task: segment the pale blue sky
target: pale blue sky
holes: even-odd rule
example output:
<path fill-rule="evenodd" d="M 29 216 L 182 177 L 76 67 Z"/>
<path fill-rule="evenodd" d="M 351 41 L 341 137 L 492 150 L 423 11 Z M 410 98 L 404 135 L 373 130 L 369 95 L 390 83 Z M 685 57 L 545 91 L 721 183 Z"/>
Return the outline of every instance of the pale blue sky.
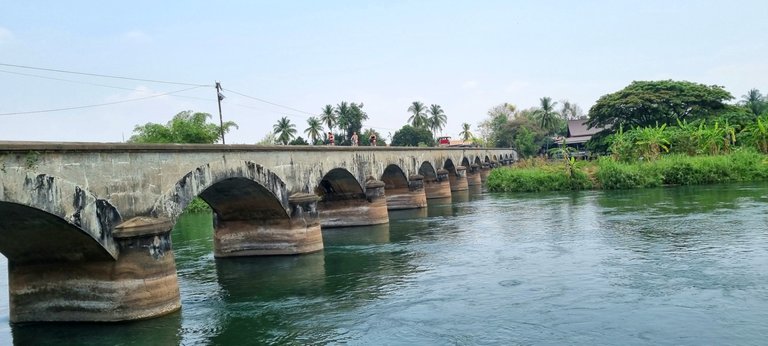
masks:
<path fill-rule="evenodd" d="M 218 79 L 228 89 L 310 113 L 319 113 L 322 106 L 342 101 L 363 102 L 370 119 L 364 125 L 386 134 L 400 128 L 407 121 L 409 104 L 415 100 L 442 105 L 449 119 L 445 134 L 457 136 L 464 121 L 476 128 L 491 107 L 507 101 L 523 109 L 537 105 L 541 96 L 575 102 L 586 112 L 600 96 L 623 88 L 634 80 L 672 79 L 722 85 L 738 99 L 752 87 L 768 93 L 768 1 L 300 1 L 189 1 L 169 3 L 160 1 L 103 2 L 99 1 L 1 1 L 0 8 L 0 63 L 197 84 L 211 84 Z M 94 108 L 24 115 L 0 115 L 0 140 L 120 141 L 129 138 L 135 125 L 150 122 L 165 123 L 178 111 L 189 109 L 217 114 L 214 88 L 206 87 L 177 94 L 188 97 L 167 96 Z M 186 86 L 80 76 L 0 66 L 0 114 L 108 103 L 180 90 Z M 241 126 L 227 136 L 227 143 L 253 143 L 263 138 L 280 116 L 288 116 L 304 136 L 307 114 L 256 101 L 224 90 L 223 117 Z M 18 73 L 81 81 L 77 83 L 26 76 Z M 91 85 L 102 84 L 123 89 Z"/>

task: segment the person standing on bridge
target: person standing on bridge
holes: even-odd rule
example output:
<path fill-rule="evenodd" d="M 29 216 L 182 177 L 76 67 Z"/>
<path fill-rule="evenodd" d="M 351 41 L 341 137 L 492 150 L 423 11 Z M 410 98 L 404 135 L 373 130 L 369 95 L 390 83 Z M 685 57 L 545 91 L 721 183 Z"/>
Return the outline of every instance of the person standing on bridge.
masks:
<path fill-rule="evenodd" d="M 328 141 L 330 146 L 334 146 L 335 144 L 335 140 L 334 136 L 332 132 L 329 132 L 328 135 Z"/>
<path fill-rule="evenodd" d="M 354 146 L 358 146 L 359 139 L 357 133 L 355 132 L 354 131 L 351 137 L 351 145 Z"/>
<path fill-rule="evenodd" d="M 375 146 L 377 145 L 376 142 L 376 136 L 375 134 L 371 134 L 369 138 L 370 144 L 371 146 Z"/>

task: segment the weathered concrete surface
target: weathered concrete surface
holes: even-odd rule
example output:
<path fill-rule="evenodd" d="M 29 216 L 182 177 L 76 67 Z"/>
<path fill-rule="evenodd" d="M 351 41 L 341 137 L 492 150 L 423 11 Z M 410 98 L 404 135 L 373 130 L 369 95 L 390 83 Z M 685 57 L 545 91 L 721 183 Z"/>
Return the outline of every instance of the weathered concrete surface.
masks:
<path fill-rule="evenodd" d="M 449 172 L 448 177 L 449 177 L 450 185 L 451 192 L 467 190 L 468 188 L 468 184 L 466 172 L 466 167 L 462 166 L 455 167 L 455 172 Z"/>
<path fill-rule="evenodd" d="M 318 208 L 320 212 L 322 228 L 345 227 L 382 224 L 389 222 L 387 210 L 386 198 L 383 181 L 371 180 L 365 184 L 366 189 L 364 195 L 353 195 L 339 196 L 338 199 L 329 199 L 318 201 Z"/>
<path fill-rule="evenodd" d="M 448 176 L 449 172 L 445 169 L 441 169 L 436 172 L 436 177 L 425 177 L 424 185 L 425 183 L 425 192 L 427 199 L 445 199 L 451 197 L 451 189 L 450 180 Z"/>
<path fill-rule="evenodd" d="M 483 184 L 480 171 L 480 166 L 476 164 L 471 164 L 469 168 L 466 172 L 466 175 L 468 186 L 479 186 Z"/>
<path fill-rule="evenodd" d="M 449 183 L 439 173 L 450 166 L 459 189 L 468 184 L 462 166 L 453 166 L 453 162 L 472 162 L 507 163 L 517 157 L 512 149 L 353 147 L 264 147 L 245 145 L 151 145 L 107 143 L 54 143 L 0 142 L 0 251 L 9 259 L 12 321 L 114 321 L 152 317 L 179 309 L 178 290 L 173 254 L 167 234 L 155 230 L 148 233 L 137 219 L 161 224 L 174 222 L 192 199 L 198 195 L 210 204 L 216 214 L 217 225 L 215 233 L 217 256 L 301 253 L 323 249 L 318 222 L 325 226 L 369 225 L 388 222 L 387 193 L 384 182 L 375 180 L 388 170 L 404 176 L 424 175 L 424 192 L 427 198 L 444 195 Z M 305 204 L 300 209 L 288 197 L 300 194 L 313 195 L 324 191 L 315 209 Z M 397 202 L 397 190 L 402 184 L 394 187 L 392 204 L 422 205 L 420 196 L 408 202 Z M 409 193 L 418 194 L 412 185 L 408 185 Z"/>
<path fill-rule="evenodd" d="M 155 317 L 178 310 L 181 305 L 174 257 L 170 242 L 170 222 L 161 223 L 138 230 L 128 230 L 122 234 L 117 231 L 115 235 L 120 254 L 118 260 L 88 261 L 63 261 L 43 263 L 18 263 L 9 259 L 10 318 L 12 322 L 56 321 L 122 321 Z"/>
<path fill-rule="evenodd" d="M 406 186 L 399 185 L 386 180 L 384 180 L 385 186 L 386 201 L 388 210 L 397 210 L 423 208 L 427 206 L 426 196 L 424 187 L 423 176 L 419 175 L 411 175 L 405 185 Z"/>

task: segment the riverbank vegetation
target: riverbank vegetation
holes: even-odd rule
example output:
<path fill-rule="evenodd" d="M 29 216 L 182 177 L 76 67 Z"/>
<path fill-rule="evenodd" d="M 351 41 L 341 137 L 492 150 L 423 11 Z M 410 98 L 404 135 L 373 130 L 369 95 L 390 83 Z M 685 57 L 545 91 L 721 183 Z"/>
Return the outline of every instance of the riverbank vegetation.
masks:
<path fill-rule="evenodd" d="M 487 182 L 489 191 L 518 192 L 529 192 L 598 189 L 626 189 L 655 187 L 673 185 L 691 185 L 759 181 L 768 181 L 768 156 L 749 148 L 741 148 L 727 154 L 699 156 L 690 156 L 682 154 L 665 155 L 656 160 L 648 161 L 622 162 L 607 156 L 593 161 L 548 162 L 539 158 L 521 160 L 512 167 L 505 167 L 493 170 L 490 174 Z"/>
<path fill-rule="evenodd" d="M 564 141 L 554 149 L 533 151 L 515 140 L 526 134 L 523 121 L 508 121 L 496 128 L 501 130 L 519 125 L 509 138 L 516 146 L 523 159 L 512 167 L 495 170 L 488 178 L 489 191 L 526 191 L 600 189 L 623 189 L 672 185 L 690 185 L 768 180 L 768 101 L 757 89 L 750 90 L 737 104 L 725 104 L 733 97 L 721 87 L 674 81 L 636 82 L 618 92 L 601 97 L 584 120 L 588 125 L 605 128 L 585 145 L 592 153 L 593 161 L 578 161 L 571 157 L 573 149 Z M 505 131 L 497 131 L 492 134 L 496 140 L 505 138 Z"/>

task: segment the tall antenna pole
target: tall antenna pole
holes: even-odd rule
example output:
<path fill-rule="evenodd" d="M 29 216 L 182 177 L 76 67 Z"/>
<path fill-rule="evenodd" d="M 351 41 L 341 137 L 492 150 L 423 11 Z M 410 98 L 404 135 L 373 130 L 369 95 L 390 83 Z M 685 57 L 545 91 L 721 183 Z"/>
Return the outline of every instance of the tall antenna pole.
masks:
<path fill-rule="evenodd" d="M 225 141 L 224 135 L 223 120 L 221 106 L 221 101 L 225 98 L 223 94 L 221 92 L 221 86 L 218 80 L 215 84 L 217 92 L 217 96 L 218 106 L 220 121 L 220 133 L 222 141 L 222 144 L 226 144 Z"/>

